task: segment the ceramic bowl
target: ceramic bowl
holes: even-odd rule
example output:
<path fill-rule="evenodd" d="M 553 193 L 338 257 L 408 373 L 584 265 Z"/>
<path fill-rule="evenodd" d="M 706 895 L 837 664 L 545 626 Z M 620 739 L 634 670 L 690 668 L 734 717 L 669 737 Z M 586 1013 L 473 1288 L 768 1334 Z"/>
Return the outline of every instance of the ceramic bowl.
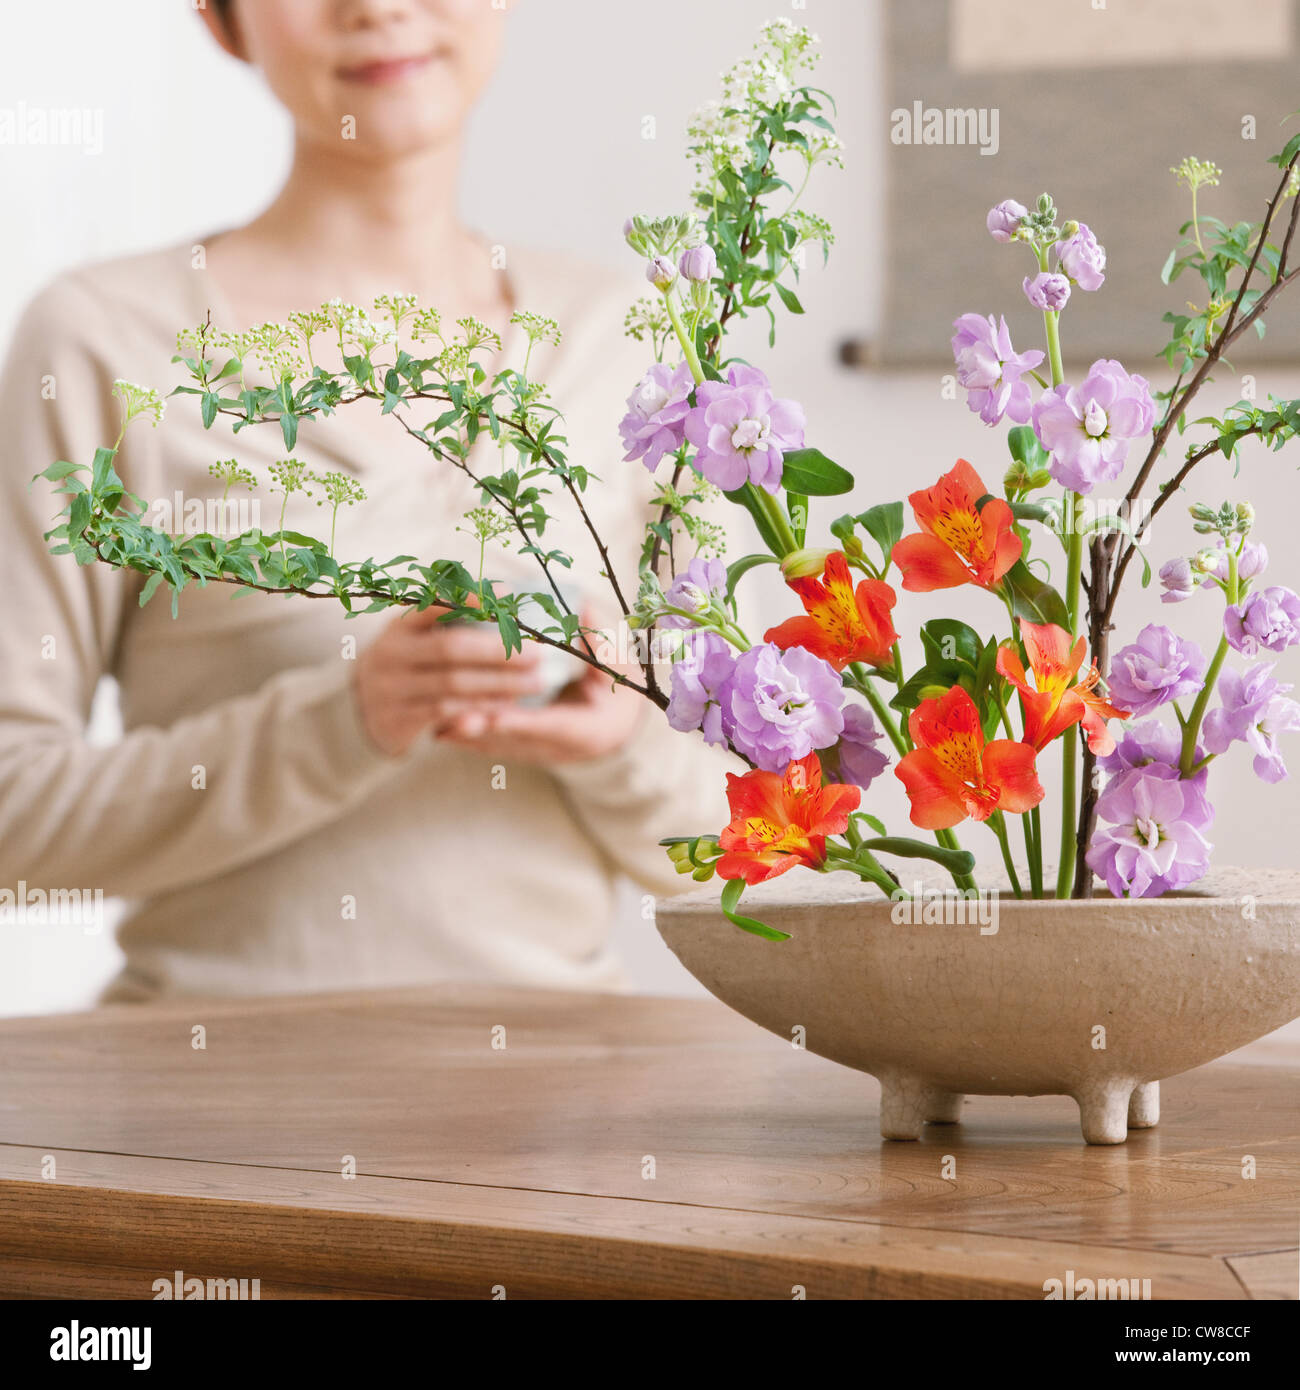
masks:
<path fill-rule="evenodd" d="M 747 891 L 739 910 L 791 935 L 783 942 L 770 942 L 734 928 L 717 910 L 718 884 L 659 905 L 657 929 L 688 971 L 714 995 L 750 1020 L 814 1052 L 877 1077 L 882 1088 L 880 1133 L 890 1140 L 917 1140 L 924 1124 L 957 1121 L 965 1095 L 1070 1095 L 1079 1105 L 1083 1136 L 1089 1144 L 1121 1144 L 1130 1128 L 1152 1127 L 1159 1117 L 1158 1081 L 1230 1053 L 1300 1015 L 1300 874 L 1274 870 L 1218 870 L 1194 891 L 1145 901 L 1016 901 L 1008 896 L 982 900 L 890 902 L 844 873 L 821 875 L 797 871 Z"/>

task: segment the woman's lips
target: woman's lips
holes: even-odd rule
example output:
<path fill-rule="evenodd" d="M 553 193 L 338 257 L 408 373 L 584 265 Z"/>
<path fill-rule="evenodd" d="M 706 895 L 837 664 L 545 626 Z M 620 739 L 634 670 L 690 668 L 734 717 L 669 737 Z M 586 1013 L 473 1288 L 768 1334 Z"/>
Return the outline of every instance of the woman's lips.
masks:
<path fill-rule="evenodd" d="M 418 57 L 378 60 L 362 64 L 339 68 L 336 73 L 342 80 L 367 85 L 386 85 L 401 81 L 425 69 L 432 63 L 434 55 L 430 54 Z"/>

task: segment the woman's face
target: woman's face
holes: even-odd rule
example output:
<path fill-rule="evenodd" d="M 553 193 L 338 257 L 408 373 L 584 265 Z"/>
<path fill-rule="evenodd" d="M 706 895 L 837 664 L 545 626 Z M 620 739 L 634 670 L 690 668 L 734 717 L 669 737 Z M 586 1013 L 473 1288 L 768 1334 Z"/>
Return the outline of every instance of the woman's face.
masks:
<path fill-rule="evenodd" d="M 233 0 L 222 17 L 211 0 L 202 12 L 224 48 L 260 68 L 273 92 L 291 112 L 300 137 L 370 157 L 409 154 L 455 136 L 495 67 L 501 43 L 504 6 L 491 0 Z"/>

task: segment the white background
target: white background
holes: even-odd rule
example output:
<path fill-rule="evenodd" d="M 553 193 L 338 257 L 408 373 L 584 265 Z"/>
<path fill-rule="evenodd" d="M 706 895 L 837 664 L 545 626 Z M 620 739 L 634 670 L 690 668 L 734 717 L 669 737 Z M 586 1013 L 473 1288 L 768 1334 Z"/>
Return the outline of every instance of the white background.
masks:
<path fill-rule="evenodd" d="M 897 375 L 851 373 L 834 365 L 839 340 L 881 333 L 882 179 L 889 128 L 878 68 L 878 0 L 813 0 L 796 8 L 781 0 L 519 0 L 502 69 L 472 123 L 462 198 L 466 219 L 493 239 L 564 247 L 612 264 L 627 255 L 617 230 L 628 211 L 680 208 L 689 181 L 681 139 L 689 112 L 715 93 L 718 72 L 747 49 L 761 19 L 784 12 L 820 32 L 827 52 L 817 79 L 838 97 L 849 169 L 822 177 L 807 206 L 830 217 L 840 237 L 827 272 L 810 270 L 801 293 L 809 314 L 784 323 L 782 341 L 764 363 L 783 393 L 803 400 L 818 445 L 859 474 L 855 510 L 929 484 L 962 453 L 995 478 L 1002 465 L 1002 442 L 940 390 L 941 369 Z M 51 275 L 72 264 L 181 241 L 246 218 L 268 201 L 287 168 L 288 126 L 255 75 L 219 54 L 185 0 L 48 0 L 7 9 L 0 59 L 0 106 L 87 107 L 103 112 L 104 151 L 0 146 L 0 181 L 9 215 L 0 221 L 0 340 L 5 339 L 21 306 Z M 0 927 L 0 1014 L 82 1006 L 114 965 L 112 942 L 67 928 L 19 929 Z M 1300 798 L 1294 782 L 1270 789 L 1253 780 L 1247 759 L 1236 758 L 1216 776 L 1218 858 L 1243 865 L 1291 865 Z M 1294 457 L 1266 455 L 1247 451 L 1240 485 L 1223 469 L 1216 487 L 1253 497 L 1275 558 L 1294 557 Z M 643 989 L 694 990 L 648 924 L 629 916 L 617 935 Z M 984 235 L 982 228 L 945 229 L 940 209 L 916 209 L 917 246 L 941 276 L 943 235 Z M 1184 524 L 1170 520 L 1155 562 L 1192 544 Z M 1181 626 L 1211 648 L 1214 616 L 1207 607 Z M 902 799 L 891 778 L 873 808 L 901 822 Z M 1143 621 L 1170 617 L 1148 592 L 1128 612 Z M 982 596 L 961 594 L 946 609 L 979 622 Z M 1259 391 L 1298 392 L 1297 373 L 1274 371 Z M 994 186 L 1001 164 L 992 159 L 990 203 L 1017 191 Z M 935 614 L 905 599 L 903 623 Z M 657 118 L 657 139 L 641 138 L 646 115 Z M 954 285 L 954 312 L 997 307 L 965 304 Z M 1104 229 L 1104 208 L 1089 219 Z"/>

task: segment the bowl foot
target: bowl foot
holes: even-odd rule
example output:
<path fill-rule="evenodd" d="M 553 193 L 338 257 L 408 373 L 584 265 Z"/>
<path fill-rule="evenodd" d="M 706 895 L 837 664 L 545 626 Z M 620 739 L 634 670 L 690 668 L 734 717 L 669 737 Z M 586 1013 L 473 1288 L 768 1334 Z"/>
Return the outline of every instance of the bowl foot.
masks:
<path fill-rule="evenodd" d="M 1146 1113 L 1148 1097 L 1135 1102 L 1136 1083 L 1129 1079 L 1109 1078 L 1097 1082 L 1073 1096 L 1079 1106 L 1082 1134 L 1089 1145 L 1113 1145 L 1125 1142 L 1128 1134 L 1131 1103 L 1136 1103 L 1141 1113 Z"/>
<path fill-rule="evenodd" d="M 1129 1129 L 1143 1129 L 1153 1127 L 1158 1123 L 1160 1111 L 1159 1081 L 1139 1084 L 1134 1090 L 1130 1101 L 1127 1121 Z"/>
<path fill-rule="evenodd" d="M 925 1123 L 954 1123 L 959 1120 L 964 1096 L 938 1088 L 918 1078 L 907 1076 L 881 1076 L 881 1089 L 880 1127 L 882 1138 L 897 1141 L 915 1141 L 919 1139 Z"/>

